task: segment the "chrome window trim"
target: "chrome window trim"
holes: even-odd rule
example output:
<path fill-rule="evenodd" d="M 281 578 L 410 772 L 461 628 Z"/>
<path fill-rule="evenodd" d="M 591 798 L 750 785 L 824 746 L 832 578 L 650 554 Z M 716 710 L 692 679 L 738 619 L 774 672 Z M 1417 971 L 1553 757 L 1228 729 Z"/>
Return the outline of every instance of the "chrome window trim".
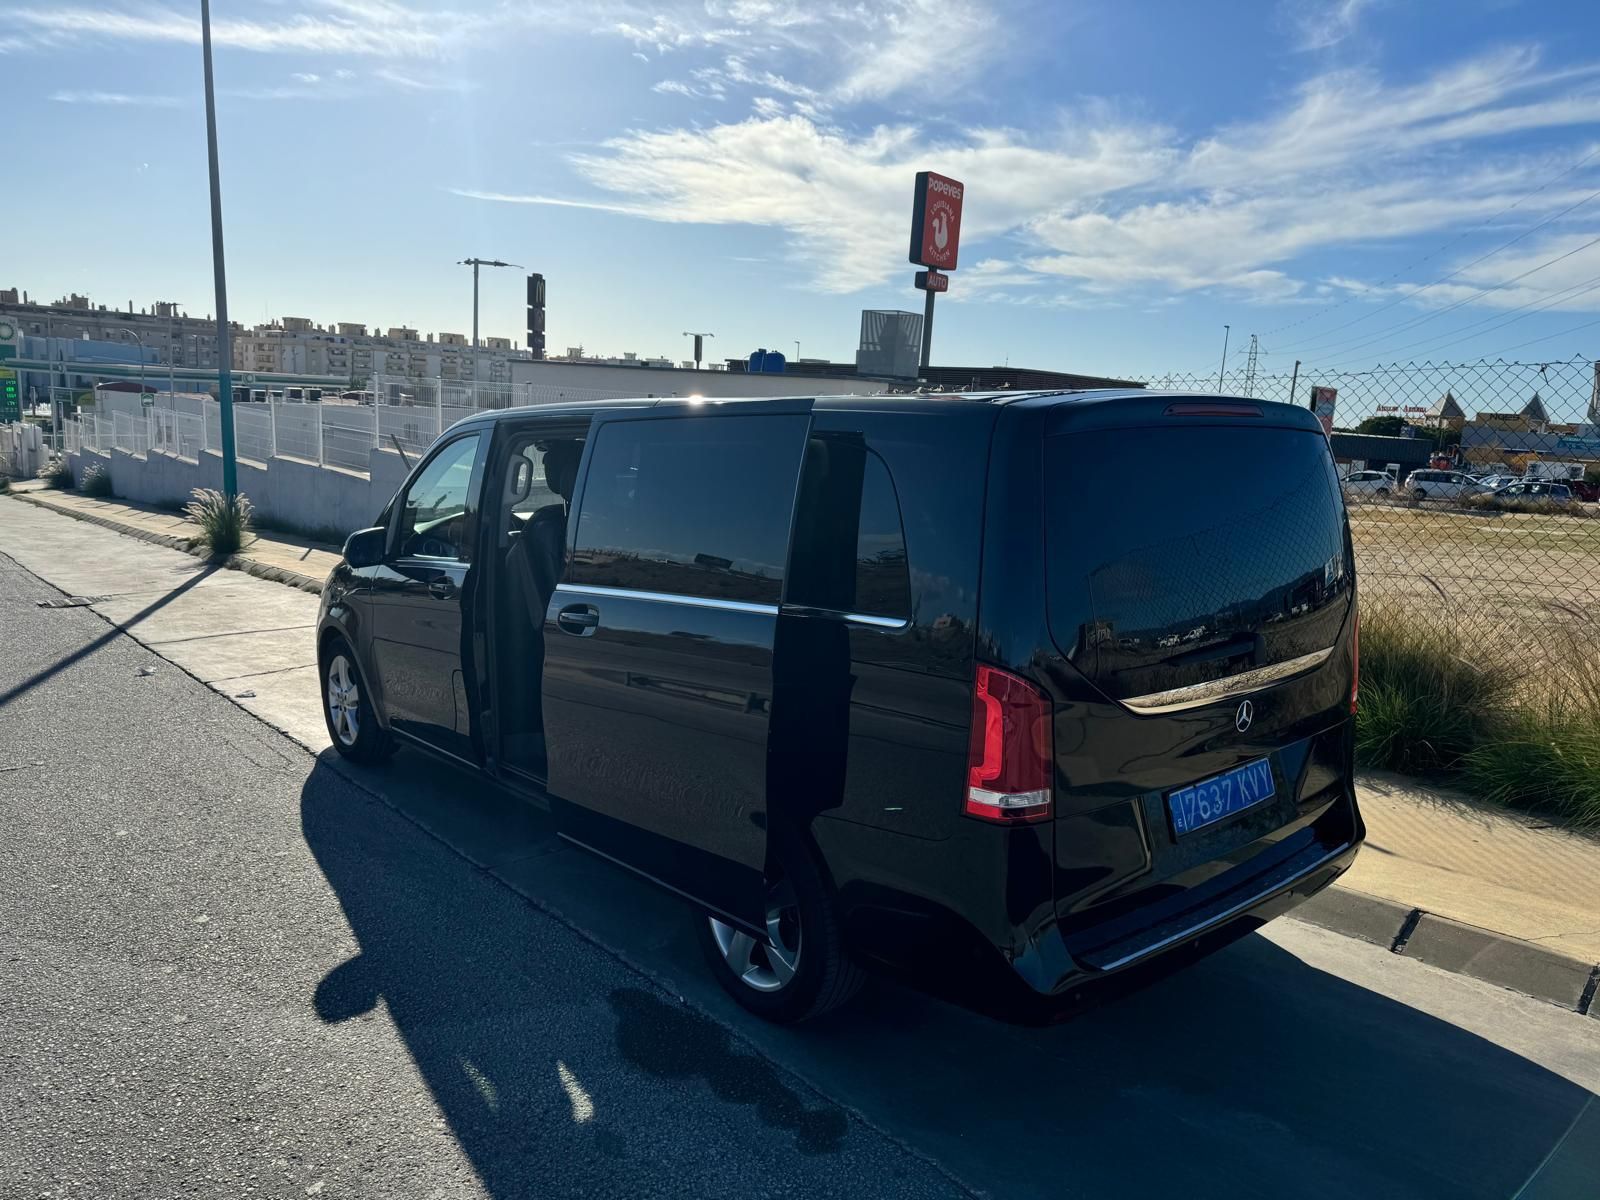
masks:
<path fill-rule="evenodd" d="M 845 611 L 819 607 L 785 603 L 779 610 L 786 615 L 842 620 L 849 623 L 878 628 L 897 630 L 907 628 L 910 623 L 907 618 L 891 617 Z"/>
<path fill-rule="evenodd" d="M 555 590 L 557 594 L 584 594 L 641 600 L 650 602 L 680 604 L 726 611 L 733 611 L 772 616 L 777 616 L 779 605 L 729 600 L 716 598 L 596 585 L 560 583 Z"/>
<path fill-rule="evenodd" d="M 1122 704 L 1140 714 L 1154 714 L 1176 712 L 1234 699 L 1256 692 L 1319 667 L 1331 657 L 1334 647 L 1329 648 L 1266 666 L 1252 669 L 1223 678 L 1178 688 L 1121 699 Z"/>

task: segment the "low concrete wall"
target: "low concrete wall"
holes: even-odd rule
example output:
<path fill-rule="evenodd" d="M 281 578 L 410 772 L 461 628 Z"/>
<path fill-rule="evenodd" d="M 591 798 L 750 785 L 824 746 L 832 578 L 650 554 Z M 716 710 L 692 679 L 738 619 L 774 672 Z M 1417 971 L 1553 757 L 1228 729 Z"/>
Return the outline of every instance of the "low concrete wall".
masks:
<path fill-rule="evenodd" d="M 263 464 L 242 460 L 238 463 L 238 490 L 250 499 L 262 522 L 306 533 L 336 534 L 340 538 L 370 525 L 404 481 L 409 470 L 399 455 L 391 451 L 374 450 L 371 454 L 371 475 L 286 456 L 272 457 Z M 197 460 L 158 450 L 145 455 L 115 449 L 106 454 L 86 449 L 67 455 L 75 479 L 92 463 L 103 464 L 110 472 L 115 496 L 137 503 L 168 507 L 188 502 L 194 488 L 220 489 L 222 485 L 221 457 L 217 451 L 204 451 Z"/>

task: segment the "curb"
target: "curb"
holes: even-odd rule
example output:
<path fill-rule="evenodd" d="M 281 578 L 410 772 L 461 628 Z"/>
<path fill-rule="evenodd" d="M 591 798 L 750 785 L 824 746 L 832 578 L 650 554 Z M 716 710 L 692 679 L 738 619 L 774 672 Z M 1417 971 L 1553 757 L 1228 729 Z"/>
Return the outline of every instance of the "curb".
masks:
<path fill-rule="evenodd" d="M 323 581 L 296 572 L 262 563 L 243 554 L 235 554 L 222 559 L 214 559 L 196 538 L 184 538 L 158 533 L 96 514 L 86 513 L 67 506 L 58 506 L 34 494 L 13 491 L 9 494 L 14 498 L 52 512 L 104 528 L 128 537 L 180 551 L 210 561 L 223 568 L 238 570 L 258 578 L 287 585 L 314 594 L 321 594 Z"/>
<path fill-rule="evenodd" d="M 1352 937 L 1451 972 L 1466 975 L 1600 1020 L 1600 964 L 1570 958 L 1521 939 L 1484 929 L 1336 884 L 1294 909 L 1291 917 L 1342 935 Z M 155 533 L 102 516 L 52 504 L 36 495 L 12 491 L 10 495 L 29 504 L 147 542 L 176 549 L 203 559 L 209 557 L 196 540 Z M 322 590 L 322 581 L 235 554 L 217 564 L 318 595 Z"/>
<path fill-rule="evenodd" d="M 1600 965 L 1564 956 L 1527 941 L 1497 933 L 1342 886 L 1329 888 L 1292 911 L 1292 917 L 1328 930 L 1375 944 L 1401 955 L 1533 997 L 1599 1020 Z"/>

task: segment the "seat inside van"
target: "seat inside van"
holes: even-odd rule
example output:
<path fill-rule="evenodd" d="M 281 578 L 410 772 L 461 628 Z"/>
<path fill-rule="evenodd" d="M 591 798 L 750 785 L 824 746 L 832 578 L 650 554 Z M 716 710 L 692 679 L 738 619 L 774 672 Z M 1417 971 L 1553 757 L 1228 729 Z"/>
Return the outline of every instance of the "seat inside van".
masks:
<path fill-rule="evenodd" d="M 503 754 L 508 764 L 541 775 L 546 764 L 541 705 L 545 613 L 561 576 L 566 554 L 566 527 L 584 442 L 575 438 L 529 440 L 514 448 L 504 472 L 502 510 L 506 519 L 496 546 L 501 568 L 495 595 L 499 686 L 498 703 Z"/>

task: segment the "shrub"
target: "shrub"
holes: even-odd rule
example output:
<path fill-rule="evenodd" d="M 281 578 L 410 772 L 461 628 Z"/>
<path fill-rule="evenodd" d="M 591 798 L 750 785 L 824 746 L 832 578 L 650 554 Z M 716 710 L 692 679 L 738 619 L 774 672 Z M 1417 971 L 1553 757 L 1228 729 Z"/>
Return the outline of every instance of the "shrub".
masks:
<path fill-rule="evenodd" d="M 89 497 L 108 498 L 114 495 L 110 472 L 103 464 L 92 463 L 83 470 L 78 481 L 78 488 L 81 493 Z"/>
<path fill-rule="evenodd" d="M 1502 497 L 1487 494 L 1467 497 L 1462 501 L 1466 507 L 1483 511 L 1584 517 L 1593 515 L 1590 510 L 1577 500 L 1563 501 L 1549 498 L 1529 497 Z"/>
<path fill-rule="evenodd" d="M 1447 773 L 1456 769 L 1484 731 L 1492 715 L 1503 711 L 1516 682 L 1507 665 L 1489 660 L 1469 644 L 1459 625 L 1450 615 L 1426 616 L 1400 608 L 1363 610 L 1361 633 L 1361 697 L 1357 718 L 1356 745 L 1357 759 L 1365 765 L 1424 775 Z"/>
<path fill-rule="evenodd" d="M 50 488 L 65 490 L 71 490 L 75 483 L 70 465 L 65 458 L 61 457 L 53 460 L 40 470 L 40 476 Z"/>
<path fill-rule="evenodd" d="M 10 492 L 11 482 L 9 476 L 0 475 L 0 496 Z"/>
<path fill-rule="evenodd" d="M 201 540 L 215 556 L 226 556 L 239 552 L 251 527 L 252 505 L 246 496 L 236 495 L 231 499 L 221 492 L 213 489 L 197 488 L 191 492 L 192 499 L 184 508 L 185 515 L 199 526 Z"/>
<path fill-rule="evenodd" d="M 1463 778 L 1473 790 L 1491 800 L 1511 806 L 1552 811 L 1577 827 L 1600 828 L 1600 709 L 1585 710 L 1575 706 L 1565 712 L 1515 714 L 1497 735 L 1481 742 L 1464 757 Z"/>

